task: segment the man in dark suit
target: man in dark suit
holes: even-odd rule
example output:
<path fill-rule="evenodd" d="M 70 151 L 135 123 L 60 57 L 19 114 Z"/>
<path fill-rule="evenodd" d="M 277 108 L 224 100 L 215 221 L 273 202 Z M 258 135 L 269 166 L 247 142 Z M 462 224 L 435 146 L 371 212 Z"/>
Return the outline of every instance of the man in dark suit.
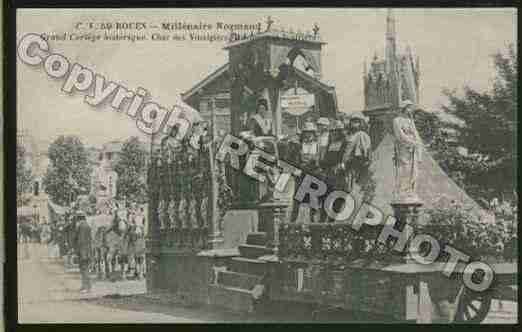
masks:
<path fill-rule="evenodd" d="M 92 250 L 92 246 L 91 229 L 88 223 L 84 214 L 81 213 L 77 215 L 76 220 L 77 224 L 78 224 L 76 232 L 76 250 L 78 255 L 80 274 L 81 272 L 82 286 L 79 292 L 84 293 L 89 292 L 91 288 L 91 282 L 89 276 L 89 264 L 91 256 Z"/>

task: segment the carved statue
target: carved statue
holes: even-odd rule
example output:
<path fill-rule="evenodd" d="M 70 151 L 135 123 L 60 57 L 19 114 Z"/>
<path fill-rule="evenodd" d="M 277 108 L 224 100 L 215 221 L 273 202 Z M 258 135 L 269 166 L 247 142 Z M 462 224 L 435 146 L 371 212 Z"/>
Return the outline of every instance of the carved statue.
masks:
<path fill-rule="evenodd" d="M 270 31 L 272 25 L 275 21 L 270 17 L 272 16 L 268 16 L 267 19 L 266 24 L 267 26 L 266 31 Z"/>
<path fill-rule="evenodd" d="M 162 230 L 165 228 L 165 223 L 164 221 L 166 216 L 165 205 L 163 200 L 162 199 L 159 203 L 158 207 L 159 223 L 160 224 L 159 229 Z"/>
<path fill-rule="evenodd" d="M 172 127 L 170 134 L 163 139 L 161 143 L 161 153 L 164 158 L 170 163 L 174 161 L 176 154 L 180 152 L 182 148 L 181 141 L 179 137 L 179 126 L 175 125 L 177 126 Z"/>
<path fill-rule="evenodd" d="M 414 109 L 414 104 L 407 99 L 404 103 L 399 115 L 393 121 L 393 131 L 395 139 L 395 154 L 394 158 L 395 178 L 395 183 L 394 200 L 399 203 L 418 202 L 419 200 L 416 193 L 418 169 L 421 158 L 422 141 L 417 130 L 412 117 L 412 113 Z"/>
<path fill-rule="evenodd" d="M 176 225 L 177 220 L 176 201 L 172 200 L 171 200 L 168 207 L 168 227 L 166 228 L 174 228 Z"/>

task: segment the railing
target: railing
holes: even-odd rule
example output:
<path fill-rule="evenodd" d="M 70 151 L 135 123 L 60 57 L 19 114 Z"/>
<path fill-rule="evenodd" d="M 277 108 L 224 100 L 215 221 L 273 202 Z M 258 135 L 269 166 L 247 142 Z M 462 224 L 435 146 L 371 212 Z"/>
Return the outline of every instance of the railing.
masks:
<path fill-rule="evenodd" d="M 285 261 L 318 262 L 336 264 L 341 264 L 348 263 L 361 258 L 370 260 L 376 258 L 383 261 L 392 259 L 391 242 L 384 245 L 377 243 L 376 240 L 381 229 L 378 227 L 362 229 L 358 231 L 353 230 L 350 224 L 306 223 L 281 223 L 279 226 L 279 258 Z"/>
<path fill-rule="evenodd" d="M 149 174 L 150 182 L 149 186 L 150 190 L 151 220 L 151 240 L 156 243 L 156 247 L 165 248 L 199 250 L 207 248 L 210 229 L 212 228 L 210 203 L 211 191 L 211 176 L 209 164 L 208 151 L 195 152 L 189 153 L 184 147 L 174 154 L 158 156 L 152 159 Z"/>

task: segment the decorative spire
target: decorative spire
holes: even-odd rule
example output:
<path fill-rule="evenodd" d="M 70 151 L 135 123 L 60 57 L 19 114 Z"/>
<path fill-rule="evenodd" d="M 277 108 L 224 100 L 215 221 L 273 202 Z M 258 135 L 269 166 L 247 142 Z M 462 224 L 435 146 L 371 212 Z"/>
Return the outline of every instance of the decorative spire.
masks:
<path fill-rule="evenodd" d="M 386 54 L 385 52 L 386 60 L 386 72 L 389 73 L 393 71 L 395 67 L 396 55 L 396 37 L 395 18 L 392 9 L 388 9 L 387 12 L 386 38 Z"/>
<path fill-rule="evenodd" d="M 387 9 L 387 30 L 386 32 L 387 38 L 394 39 L 395 39 L 396 35 L 395 23 L 395 19 L 393 11 L 393 9 Z"/>
<path fill-rule="evenodd" d="M 271 16 L 268 16 L 266 22 L 267 26 L 266 31 L 270 31 L 272 24 L 276 21 L 272 20 Z"/>
<path fill-rule="evenodd" d="M 386 43 L 385 64 L 385 70 L 391 84 L 391 89 L 389 97 L 392 104 L 395 108 L 399 107 L 401 96 L 400 80 L 398 70 L 396 47 L 396 30 L 395 25 L 396 21 L 392 9 L 388 9 L 387 12 Z"/>
<path fill-rule="evenodd" d="M 368 81 L 367 64 L 366 60 L 364 60 L 363 65 L 363 85 L 364 103 L 365 107 L 369 106 L 368 105 Z"/>

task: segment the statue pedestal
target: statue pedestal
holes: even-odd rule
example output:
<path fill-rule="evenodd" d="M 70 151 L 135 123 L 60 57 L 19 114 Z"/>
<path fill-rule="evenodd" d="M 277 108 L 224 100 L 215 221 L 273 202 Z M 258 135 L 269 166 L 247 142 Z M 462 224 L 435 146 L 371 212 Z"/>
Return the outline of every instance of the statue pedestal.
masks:
<path fill-rule="evenodd" d="M 417 197 L 409 196 L 407 199 L 399 201 L 395 201 L 390 204 L 392 206 L 397 223 L 403 227 L 407 225 L 414 227 L 417 225 L 420 212 L 420 209 L 423 204 L 421 200 Z M 416 262 L 412 259 L 414 254 L 409 250 L 407 254 L 403 257 L 406 263 L 410 263 Z M 405 232 L 411 232 L 408 235 L 409 240 L 411 240 L 413 230 L 405 230 Z"/>
<path fill-rule="evenodd" d="M 395 206 L 409 206 L 413 207 L 417 206 L 419 207 L 423 205 L 423 203 L 421 199 L 414 193 L 407 193 L 409 194 L 395 195 L 394 194 L 394 198 L 390 205 L 395 209 L 394 205 Z"/>
<path fill-rule="evenodd" d="M 209 234 L 208 245 L 208 249 L 222 249 L 224 245 L 224 239 L 223 234 L 219 233 Z"/>

